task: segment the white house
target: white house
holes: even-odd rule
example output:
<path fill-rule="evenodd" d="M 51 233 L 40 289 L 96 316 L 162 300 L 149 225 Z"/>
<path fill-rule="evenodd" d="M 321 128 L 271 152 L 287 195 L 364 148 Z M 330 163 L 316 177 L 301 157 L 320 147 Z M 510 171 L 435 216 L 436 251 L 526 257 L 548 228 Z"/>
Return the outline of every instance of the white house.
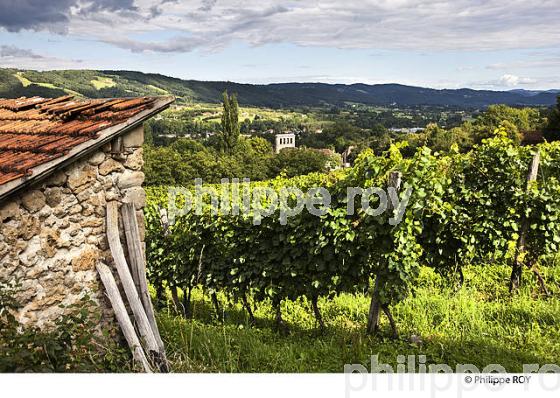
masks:
<path fill-rule="evenodd" d="M 286 148 L 294 148 L 296 147 L 295 142 L 295 134 L 293 133 L 284 133 L 280 134 L 275 135 L 275 152 L 278 153 L 283 149 Z"/>

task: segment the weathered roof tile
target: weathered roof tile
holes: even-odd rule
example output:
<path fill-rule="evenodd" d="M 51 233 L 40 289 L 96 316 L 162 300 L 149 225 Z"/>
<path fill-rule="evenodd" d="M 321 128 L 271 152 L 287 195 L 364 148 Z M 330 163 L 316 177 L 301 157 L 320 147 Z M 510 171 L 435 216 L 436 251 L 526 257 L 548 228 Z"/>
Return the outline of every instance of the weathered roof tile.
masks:
<path fill-rule="evenodd" d="M 96 133 L 102 130 L 121 123 L 141 112 L 154 106 L 155 97 L 85 100 L 68 95 L 54 99 L 37 97 L 12 99 L 0 99 L 0 185 L 13 180 L 30 174 L 32 168 L 64 155 L 72 148 L 82 143 L 96 138 Z"/>

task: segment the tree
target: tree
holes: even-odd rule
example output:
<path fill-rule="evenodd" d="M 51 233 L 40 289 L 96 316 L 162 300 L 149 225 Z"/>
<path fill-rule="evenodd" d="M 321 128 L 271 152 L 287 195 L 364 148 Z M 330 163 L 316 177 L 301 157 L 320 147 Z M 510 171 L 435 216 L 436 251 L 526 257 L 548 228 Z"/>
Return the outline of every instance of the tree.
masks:
<path fill-rule="evenodd" d="M 557 103 L 555 107 L 551 110 L 548 116 L 548 122 L 544 130 L 544 136 L 547 140 L 551 141 L 560 140 L 560 94 L 557 98 Z"/>
<path fill-rule="evenodd" d="M 282 150 L 274 157 L 271 167 L 273 175 L 279 175 L 282 173 L 289 177 L 307 174 L 313 172 L 323 172 L 328 170 L 336 160 L 332 155 L 328 154 L 324 151 L 311 149 L 299 148 L 287 148 Z M 338 159 L 338 163 L 340 163 L 340 159 Z"/>
<path fill-rule="evenodd" d="M 506 127 L 508 136 L 517 143 L 521 141 L 523 133 L 537 130 L 542 127 L 542 119 L 538 109 L 530 108 L 515 108 L 504 105 L 491 105 L 485 112 L 478 117 L 474 125 L 474 132 L 476 141 L 479 142 L 484 138 L 488 138 L 493 136 L 495 131 L 501 127 Z"/>
<path fill-rule="evenodd" d="M 223 111 L 221 119 L 221 139 L 222 149 L 227 153 L 231 154 L 234 150 L 238 142 L 240 133 L 238 117 L 238 103 L 235 93 L 229 96 L 226 89 L 223 94 Z"/>

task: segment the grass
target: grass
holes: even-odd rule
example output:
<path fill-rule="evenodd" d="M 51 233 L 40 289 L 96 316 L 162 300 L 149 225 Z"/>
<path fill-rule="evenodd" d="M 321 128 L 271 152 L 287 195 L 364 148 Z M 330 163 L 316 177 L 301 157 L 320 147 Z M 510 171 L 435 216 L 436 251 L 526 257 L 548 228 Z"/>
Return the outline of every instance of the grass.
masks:
<path fill-rule="evenodd" d="M 75 91 L 68 89 L 64 89 L 55 85 L 51 83 L 38 82 L 34 82 L 23 76 L 22 72 L 18 72 L 13 75 L 21 82 L 23 87 L 27 87 L 33 84 L 42 87 L 56 90 L 57 89 L 61 89 L 67 93 L 79 97 L 83 96 L 81 94 Z M 98 90 L 103 87 L 96 87 Z M 94 81 L 91 82 L 95 87 Z"/>
<path fill-rule="evenodd" d="M 307 121 L 311 120 L 308 114 L 287 110 L 278 110 L 267 108 L 241 106 L 239 109 L 239 121 L 242 122 L 247 119 L 254 122 L 256 115 L 263 120 L 272 121 L 276 121 L 298 118 Z M 179 112 L 188 112 L 196 122 L 220 122 L 221 118 L 222 104 L 198 103 L 197 104 L 177 106 L 175 110 Z"/>
<path fill-rule="evenodd" d="M 556 267 L 545 268 L 541 270 L 554 297 L 540 297 L 532 276 L 527 273 L 522 290 L 512 298 L 507 291 L 508 267 L 503 266 L 477 267 L 465 269 L 465 285 L 457 292 L 439 276 L 428 269 L 423 269 L 416 289 L 410 297 L 392 308 L 401 334 L 398 340 L 389 339 L 389 325 L 383 316 L 381 336 L 369 337 L 364 334 L 369 299 L 363 294 L 344 294 L 333 299 L 318 302 L 327 326 L 324 333 L 319 333 L 309 303 L 304 298 L 294 302 L 284 302 L 282 308 L 283 317 L 291 329 L 287 336 L 273 330 L 272 309 L 269 303 L 261 303 L 255 311 L 256 327 L 250 327 L 248 319 L 240 303 L 227 302 L 225 295 L 218 296 L 224 308 L 222 315 L 223 323 L 217 320 L 208 296 L 201 291 L 193 292 L 194 320 L 187 320 L 173 314 L 170 310 L 160 311 L 159 318 L 161 330 L 174 371 L 179 372 L 342 372 L 345 364 L 363 364 L 369 370 L 371 355 L 378 354 L 380 362 L 397 366 L 397 355 L 426 355 L 426 364 L 447 364 L 453 368 L 458 364 L 473 364 L 481 370 L 489 364 L 500 364 L 509 372 L 521 372 L 524 364 L 560 364 L 560 303 L 558 299 L 560 278 L 560 270 Z"/>
<path fill-rule="evenodd" d="M 23 76 L 21 72 L 18 72 L 14 74 L 14 78 L 15 76 L 21 83 L 23 87 L 27 87 L 31 85 L 32 83 L 31 81 Z"/>
<path fill-rule="evenodd" d="M 89 82 L 94 86 L 96 90 L 100 90 L 104 88 L 108 88 L 116 86 L 117 83 L 111 78 L 107 77 L 95 76 L 97 77 Z"/>
<path fill-rule="evenodd" d="M 169 91 L 166 90 L 156 86 L 152 85 L 148 84 L 150 85 L 146 85 L 146 87 L 160 94 L 161 95 L 168 95 L 170 94 Z"/>

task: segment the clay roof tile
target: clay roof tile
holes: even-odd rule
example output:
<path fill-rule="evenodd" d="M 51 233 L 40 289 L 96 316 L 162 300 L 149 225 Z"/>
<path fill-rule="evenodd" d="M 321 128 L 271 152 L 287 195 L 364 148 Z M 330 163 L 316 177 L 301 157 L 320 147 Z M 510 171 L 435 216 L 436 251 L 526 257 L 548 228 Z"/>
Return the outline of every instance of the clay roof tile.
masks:
<path fill-rule="evenodd" d="M 0 99 L 0 186 L 5 183 L 30 174 L 32 168 L 64 155 L 75 146 L 96 138 L 98 132 L 121 123 L 154 105 L 156 98 L 152 97 L 105 99 L 78 99 L 71 95 L 52 99 L 38 97 L 11 99 Z"/>

